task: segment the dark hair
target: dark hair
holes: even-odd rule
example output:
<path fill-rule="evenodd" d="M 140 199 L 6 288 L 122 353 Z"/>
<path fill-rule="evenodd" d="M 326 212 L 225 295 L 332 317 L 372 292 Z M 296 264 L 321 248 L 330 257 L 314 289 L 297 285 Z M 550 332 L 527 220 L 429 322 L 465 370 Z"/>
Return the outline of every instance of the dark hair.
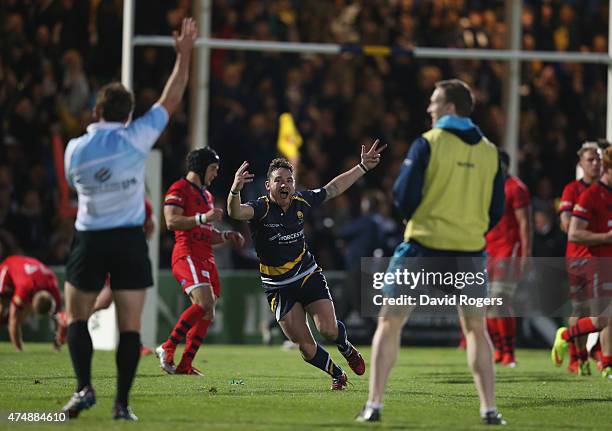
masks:
<path fill-rule="evenodd" d="M 293 175 L 294 169 L 293 165 L 286 159 L 284 158 L 277 158 L 273 160 L 272 160 L 269 166 L 267 173 L 268 180 L 271 176 L 273 171 L 283 168 L 288 169 Z"/>
<path fill-rule="evenodd" d="M 468 84 L 458 79 L 452 79 L 448 80 L 438 81 L 435 85 L 435 87 L 443 91 L 445 102 L 454 104 L 457 115 L 466 117 L 470 116 L 474 108 L 475 102 L 474 95 Z"/>
<path fill-rule="evenodd" d="M 510 158 L 508 153 L 507 152 L 503 150 L 499 150 L 499 158 L 502 165 L 502 167 L 507 168 L 505 169 L 509 168 L 510 164 Z"/>
<path fill-rule="evenodd" d="M 209 147 L 204 147 L 193 150 L 187 154 L 187 170 L 194 172 L 201 176 L 202 176 L 202 180 L 208 166 L 211 164 L 220 162 L 220 159 L 216 151 Z"/>
<path fill-rule="evenodd" d="M 96 104 L 100 116 L 103 120 L 111 122 L 126 122 L 133 108 L 134 103 L 133 94 L 119 82 L 113 82 L 102 87 L 97 93 Z"/>

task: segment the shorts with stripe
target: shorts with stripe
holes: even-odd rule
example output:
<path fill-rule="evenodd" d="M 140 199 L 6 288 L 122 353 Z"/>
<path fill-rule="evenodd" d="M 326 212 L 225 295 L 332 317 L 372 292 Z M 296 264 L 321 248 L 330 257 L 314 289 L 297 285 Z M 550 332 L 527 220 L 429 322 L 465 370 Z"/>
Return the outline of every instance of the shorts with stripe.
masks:
<path fill-rule="evenodd" d="M 327 299 L 332 300 L 331 295 L 325 277 L 320 268 L 314 272 L 295 282 L 281 288 L 272 290 L 267 290 L 266 295 L 271 310 L 275 315 L 277 321 L 279 321 L 291 310 L 295 303 L 299 303 L 304 307 L 315 301 L 322 299 Z"/>
<path fill-rule="evenodd" d="M 218 271 L 214 260 L 208 259 L 204 260 L 198 259 L 188 255 L 175 260 L 172 265 L 172 271 L 173 275 L 182 288 L 184 292 L 188 295 L 196 288 L 209 285 L 212 286 L 215 297 L 220 297 L 220 284 Z"/>

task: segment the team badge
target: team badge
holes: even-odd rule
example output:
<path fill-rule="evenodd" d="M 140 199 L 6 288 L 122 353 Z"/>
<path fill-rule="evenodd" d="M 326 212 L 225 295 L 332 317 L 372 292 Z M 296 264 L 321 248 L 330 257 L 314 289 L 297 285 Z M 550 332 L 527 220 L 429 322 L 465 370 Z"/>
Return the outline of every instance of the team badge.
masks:
<path fill-rule="evenodd" d="M 296 214 L 297 214 L 298 219 L 301 219 L 299 220 L 303 219 L 304 215 L 302 211 L 298 210 Z"/>

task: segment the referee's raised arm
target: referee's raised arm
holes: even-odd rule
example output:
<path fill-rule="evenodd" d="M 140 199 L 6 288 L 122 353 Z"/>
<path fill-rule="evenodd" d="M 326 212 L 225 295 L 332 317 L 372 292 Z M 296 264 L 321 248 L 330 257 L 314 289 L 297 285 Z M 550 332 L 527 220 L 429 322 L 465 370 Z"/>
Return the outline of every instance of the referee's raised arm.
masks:
<path fill-rule="evenodd" d="M 180 33 L 174 30 L 173 35 L 175 46 L 175 50 L 177 55 L 174 68 L 165 86 L 162 94 L 158 102 L 165 108 L 170 116 L 180 103 L 188 81 L 191 54 L 193 46 L 197 37 L 197 27 L 193 18 L 185 18 L 182 23 L 182 27 Z"/>

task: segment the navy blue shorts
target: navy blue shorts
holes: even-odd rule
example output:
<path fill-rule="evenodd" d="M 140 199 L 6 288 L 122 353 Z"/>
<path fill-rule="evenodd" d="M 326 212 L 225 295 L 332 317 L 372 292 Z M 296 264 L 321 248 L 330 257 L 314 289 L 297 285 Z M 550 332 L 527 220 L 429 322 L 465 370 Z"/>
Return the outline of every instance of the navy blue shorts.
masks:
<path fill-rule="evenodd" d="M 300 303 L 304 307 L 313 302 L 322 299 L 327 299 L 332 300 L 331 295 L 325 277 L 320 268 L 314 272 L 303 278 L 282 288 L 266 291 L 267 299 L 271 310 L 275 315 L 277 321 L 280 321 L 291 309 L 296 303 Z"/>

